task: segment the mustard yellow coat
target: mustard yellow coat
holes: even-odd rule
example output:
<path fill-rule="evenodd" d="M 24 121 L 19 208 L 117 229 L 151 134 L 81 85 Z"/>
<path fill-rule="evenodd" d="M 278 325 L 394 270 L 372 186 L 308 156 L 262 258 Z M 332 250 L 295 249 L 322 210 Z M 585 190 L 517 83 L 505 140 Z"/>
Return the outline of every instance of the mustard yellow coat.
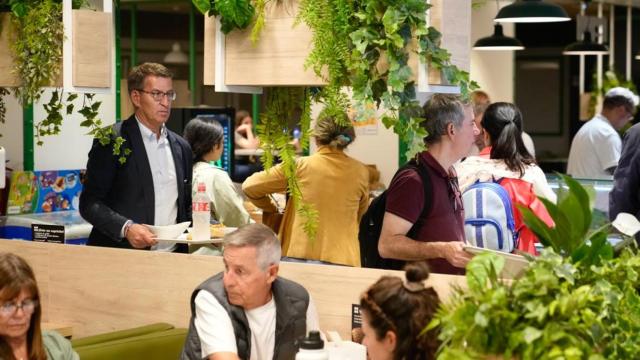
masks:
<path fill-rule="evenodd" d="M 312 204 L 319 214 L 319 221 L 316 241 L 310 241 L 306 235 L 303 226 L 305 218 L 296 213 L 292 198 L 287 206 L 278 235 L 282 243 L 283 256 L 317 260 L 352 266 L 360 266 L 360 253 L 358 239 L 359 222 L 368 205 L 368 171 L 362 163 L 348 156 L 341 150 L 322 145 L 315 154 L 298 160 L 297 177 L 301 186 L 304 202 Z M 242 187 L 245 194 L 252 203 L 268 212 L 276 212 L 276 207 L 268 196 L 273 193 L 286 192 L 287 182 L 280 165 L 269 170 L 256 173 L 246 179 Z"/>

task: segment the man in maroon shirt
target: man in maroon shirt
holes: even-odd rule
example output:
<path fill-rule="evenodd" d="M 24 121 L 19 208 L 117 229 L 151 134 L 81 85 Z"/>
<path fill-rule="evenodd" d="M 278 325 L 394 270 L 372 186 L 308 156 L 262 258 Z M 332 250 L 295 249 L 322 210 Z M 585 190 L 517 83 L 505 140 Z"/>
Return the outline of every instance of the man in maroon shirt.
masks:
<path fill-rule="evenodd" d="M 475 124 L 472 106 L 461 101 L 459 96 L 436 94 L 423 106 L 425 119 L 422 125 L 430 134 L 424 139 L 428 149 L 417 156 L 419 166 L 424 167 L 429 175 L 432 201 L 429 211 L 422 217 L 422 210 L 425 205 L 424 187 L 419 174 L 413 169 L 407 169 L 398 174 L 392 182 L 387 192 L 386 209 L 378 247 L 381 257 L 409 261 L 427 260 L 433 272 L 455 274 L 464 274 L 464 267 L 472 256 L 463 250 L 464 239 L 464 212 L 456 175 L 452 166 L 456 162 L 468 154 L 479 131 Z M 415 228 L 409 233 L 415 223 Z"/>

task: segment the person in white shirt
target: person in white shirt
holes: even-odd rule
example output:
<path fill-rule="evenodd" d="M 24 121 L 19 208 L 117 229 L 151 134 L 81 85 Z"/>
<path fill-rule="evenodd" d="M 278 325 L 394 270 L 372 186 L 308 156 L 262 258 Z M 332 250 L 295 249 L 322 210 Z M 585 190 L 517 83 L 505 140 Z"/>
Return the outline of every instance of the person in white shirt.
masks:
<path fill-rule="evenodd" d="M 242 227 L 238 230 L 225 236 L 223 257 L 225 265 L 225 271 L 206 280 L 195 289 L 191 297 L 191 317 L 188 335 L 180 359 L 234 360 L 239 359 L 261 360 L 282 359 L 293 359 L 297 351 L 295 341 L 311 330 L 319 330 L 318 319 L 314 304 L 308 293 L 301 285 L 278 276 L 279 264 L 281 253 L 280 242 L 271 229 L 261 224 L 250 224 Z"/>
<path fill-rule="evenodd" d="M 621 87 L 617 87 L 608 91 L 605 95 L 601 112 L 582 126 L 573 139 L 568 160 L 567 173 L 575 178 L 598 179 L 612 179 L 619 160 L 622 144 L 618 131 L 626 125 L 633 117 L 634 110 L 639 104 L 638 96 L 628 89 Z"/>

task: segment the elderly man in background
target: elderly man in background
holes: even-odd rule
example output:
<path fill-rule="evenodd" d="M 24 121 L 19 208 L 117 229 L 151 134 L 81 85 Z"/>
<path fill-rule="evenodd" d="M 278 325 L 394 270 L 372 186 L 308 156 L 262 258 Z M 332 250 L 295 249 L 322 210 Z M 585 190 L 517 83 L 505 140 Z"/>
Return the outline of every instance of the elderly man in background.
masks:
<path fill-rule="evenodd" d="M 463 274 L 465 266 L 472 256 L 463 249 L 465 239 L 464 228 L 464 214 L 461 197 L 453 164 L 468 154 L 479 131 L 474 123 L 473 108 L 456 96 L 436 94 L 424 104 L 424 116 L 426 120 L 421 124 L 428 131 L 428 135 L 424 140 L 428 149 L 417 155 L 417 163 L 429 177 L 431 194 L 425 194 L 425 187 L 419 173 L 414 169 L 408 169 L 398 172 L 387 190 L 386 207 L 378 247 L 381 258 L 409 261 L 427 260 L 433 273 Z M 426 206 L 430 211 L 423 211 Z"/>
<path fill-rule="evenodd" d="M 568 160 L 567 173 L 575 178 L 598 179 L 612 179 L 620 158 L 622 142 L 618 133 L 633 117 L 634 112 L 639 102 L 638 96 L 628 89 L 621 87 L 617 87 L 608 91 L 605 95 L 601 112 L 582 126 L 573 139 Z"/>
<path fill-rule="evenodd" d="M 223 256 L 226 270 L 208 279 L 197 287 L 191 296 L 191 305 L 192 313 L 189 330 L 181 359 L 201 360 L 270 359 L 293 359 L 297 351 L 295 341 L 311 330 L 319 330 L 315 307 L 308 293 L 301 285 L 278 276 L 279 264 L 281 253 L 280 242 L 274 233 L 267 227 L 261 224 L 250 224 L 242 227 L 238 230 L 225 236 Z"/>

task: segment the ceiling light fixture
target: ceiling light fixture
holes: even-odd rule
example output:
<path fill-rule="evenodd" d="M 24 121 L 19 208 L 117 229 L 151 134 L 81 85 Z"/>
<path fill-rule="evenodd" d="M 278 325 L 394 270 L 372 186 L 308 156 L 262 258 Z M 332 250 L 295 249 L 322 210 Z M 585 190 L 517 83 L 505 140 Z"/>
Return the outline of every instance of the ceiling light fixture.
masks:
<path fill-rule="evenodd" d="M 523 50 L 524 48 L 523 44 L 516 38 L 510 37 L 505 36 L 503 32 L 503 28 L 501 24 L 494 24 L 494 31 L 493 35 L 486 37 L 481 38 L 476 41 L 473 47 L 474 50 L 487 51 L 494 51 L 517 50 Z"/>
<path fill-rule="evenodd" d="M 189 59 L 187 55 L 181 49 L 179 42 L 174 42 L 172 46 L 172 50 L 165 55 L 163 62 L 166 64 L 185 64 L 189 63 Z"/>
<path fill-rule="evenodd" d="M 532 23 L 555 22 L 569 21 L 570 18 L 562 7 L 542 0 L 520 0 L 504 7 L 499 11 L 494 21 L 497 22 L 524 23 Z"/>
<path fill-rule="evenodd" d="M 567 46 L 563 51 L 563 55 L 608 55 L 608 49 L 605 45 L 592 42 L 591 32 L 585 31 L 583 35 L 583 40 L 575 42 Z"/>

